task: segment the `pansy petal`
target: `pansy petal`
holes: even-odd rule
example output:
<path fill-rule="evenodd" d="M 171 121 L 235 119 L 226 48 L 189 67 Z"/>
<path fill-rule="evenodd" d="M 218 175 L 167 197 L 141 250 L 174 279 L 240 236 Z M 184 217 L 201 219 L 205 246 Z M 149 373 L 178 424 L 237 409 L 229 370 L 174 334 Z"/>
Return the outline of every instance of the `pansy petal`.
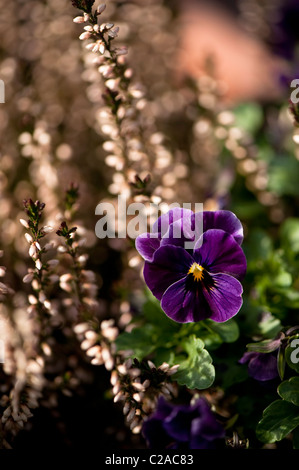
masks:
<path fill-rule="evenodd" d="M 233 277 L 225 274 L 215 274 L 211 276 L 213 281 L 213 286 L 208 288 L 203 287 L 203 293 L 206 300 L 209 305 L 211 312 L 210 318 L 216 322 L 224 322 L 228 320 L 238 313 L 242 305 L 242 297 L 243 288 L 239 281 Z"/>
<path fill-rule="evenodd" d="M 196 262 L 202 265 L 211 273 L 225 273 L 242 280 L 246 272 L 246 258 L 243 251 L 233 237 L 223 230 L 211 229 L 204 233 L 201 239 L 196 243 L 193 255 Z"/>
<path fill-rule="evenodd" d="M 191 250 L 194 246 L 195 234 L 192 228 L 192 220 L 189 214 L 185 215 L 181 219 L 174 222 L 169 226 L 168 230 L 162 238 L 161 242 L 161 246 L 171 245 L 184 247 L 186 249 L 190 248 Z M 188 242 L 193 244 L 189 246 L 187 244 Z"/>
<path fill-rule="evenodd" d="M 187 442 L 190 438 L 190 432 L 192 421 L 194 414 L 191 406 L 180 406 L 174 407 L 172 411 L 169 415 L 164 421 L 163 426 L 166 431 L 170 437 L 177 441 L 183 442 Z"/>
<path fill-rule="evenodd" d="M 271 380 L 278 377 L 277 356 L 277 352 L 275 353 L 254 353 L 255 355 L 250 360 L 248 366 L 248 372 L 251 377 L 255 379 L 260 381 L 264 381 Z"/>
<path fill-rule="evenodd" d="M 243 229 L 242 225 L 240 221 L 232 211 L 223 210 L 217 211 L 203 211 L 203 231 L 205 232 L 211 229 L 219 229 L 224 231 L 232 235 L 238 244 L 241 244 L 243 240 Z M 194 217 L 197 217 L 196 213 Z"/>
<path fill-rule="evenodd" d="M 186 290 L 186 283 L 187 279 L 186 277 L 171 285 L 164 293 L 162 298 L 161 305 L 162 308 L 168 317 L 179 323 L 197 322 L 204 319 L 208 318 L 210 314 L 210 308 L 203 295 L 201 288 L 194 291 Z"/>
<path fill-rule="evenodd" d="M 157 249 L 154 254 L 153 261 L 150 263 L 145 261 L 144 271 L 143 271 L 145 282 L 154 295 L 160 300 L 161 300 L 163 294 L 168 288 L 172 284 L 186 276 L 190 267 L 194 261 L 191 255 L 186 252 L 183 248 L 168 245 Z"/>
<path fill-rule="evenodd" d="M 176 221 L 180 220 L 183 218 L 187 217 L 191 217 L 193 213 L 191 210 L 178 207 L 172 209 L 166 213 L 161 215 L 156 221 L 153 225 L 152 230 L 153 232 L 157 232 L 161 233 L 161 236 L 164 236 L 167 232 L 169 228 L 169 225 Z"/>
<path fill-rule="evenodd" d="M 159 248 L 161 240 L 161 238 L 159 234 L 144 233 L 144 234 L 138 236 L 136 239 L 135 245 L 137 250 L 142 257 L 147 261 L 152 261 L 155 251 Z"/>
<path fill-rule="evenodd" d="M 225 435 L 225 431 L 222 425 L 217 421 L 215 416 L 206 400 L 200 397 L 195 405 L 197 409 L 197 417 L 192 421 L 191 430 L 190 449 L 201 449 L 213 447 L 213 440 L 223 438 Z"/>

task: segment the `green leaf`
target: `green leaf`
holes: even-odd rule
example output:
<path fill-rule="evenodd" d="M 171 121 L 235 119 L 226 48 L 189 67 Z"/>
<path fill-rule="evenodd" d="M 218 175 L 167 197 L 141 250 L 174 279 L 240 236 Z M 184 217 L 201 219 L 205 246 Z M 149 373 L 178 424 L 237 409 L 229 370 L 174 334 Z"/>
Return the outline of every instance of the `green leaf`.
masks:
<path fill-rule="evenodd" d="M 168 317 L 162 309 L 158 300 L 151 294 L 146 294 L 149 298 L 144 304 L 142 308 L 143 313 L 148 322 L 156 326 L 157 328 L 162 329 L 167 331 L 172 330 L 180 330 L 181 325 L 175 322 Z"/>
<path fill-rule="evenodd" d="M 115 342 L 116 343 L 117 351 L 132 351 L 131 357 L 138 358 L 136 359 L 141 360 L 146 357 L 152 352 L 154 351 L 157 345 L 157 337 L 155 329 L 152 325 L 148 324 L 138 328 L 134 328 L 130 333 L 128 332 L 121 333 L 118 337 Z"/>
<path fill-rule="evenodd" d="M 285 349 L 282 347 L 280 347 L 278 352 L 277 361 L 277 366 L 280 379 L 283 380 L 285 371 L 286 360 L 285 359 Z"/>
<path fill-rule="evenodd" d="M 299 219 L 295 218 L 288 218 L 283 224 L 280 231 L 281 239 L 283 244 L 290 252 L 295 253 L 299 253 Z"/>
<path fill-rule="evenodd" d="M 285 355 L 286 361 L 289 367 L 299 373 L 299 336 L 298 334 L 293 336 L 289 339 L 289 343 L 285 351 Z"/>
<path fill-rule="evenodd" d="M 239 335 L 239 329 L 238 325 L 234 319 L 231 319 L 226 322 L 222 323 L 217 323 L 211 320 L 206 320 L 205 323 L 209 329 L 210 329 L 219 335 L 223 342 L 230 343 L 234 342 L 238 339 Z"/>
<path fill-rule="evenodd" d="M 260 336 L 271 338 L 275 337 L 279 331 L 281 331 L 282 328 L 280 320 L 276 318 L 271 314 L 269 313 L 259 323 L 258 326 L 258 332 Z"/>
<path fill-rule="evenodd" d="M 299 425 L 299 408 L 293 404 L 283 400 L 277 400 L 272 403 L 264 410 L 262 418 L 257 427 L 256 433 L 259 440 L 265 443 L 271 443 L 282 440 L 285 437 Z"/>
<path fill-rule="evenodd" d="M 278 388 L 278 392 L 281 397 L 282 398 L 287 401 L 294 404 L 294 405 L 299 406 L 299 377 L 292 377 L 292 378 L 288 380 L 281 383 Z M 299 413 L 299 408 L 298 411 Z"/>
<path fill-rule="evenodd" d="M 248 260 L 249 269 L 251 265 L 254 270 L 256 262 L 261 262 L 261 260 L 266 260 L 270 255 L 273 250 L 273 243 L 271 239 L 267 233 L 263 230 L 259 229 L 253 229 L 252 233 L 251 233 L 246 242 L 245 249 L 245 253 Z"/>
<path fill-rule="evenodd" d="M 283 155 L 275 159 L 275 161 L 270 164 L 269 169 L 269 178 L 268 189 L 272 191 L 281 196 L 284 195 L 294 196 L 298 196 L 299 192 L 298 178 L 299 176 L 299 162 L 292 156 L 287 155 Z"/>
<path fill-rule="evenodd" d="M 190 389 L 204 389 L 210 387 L 214 381 L 215 377 L 215 370 L 212 364 L 212 360 L 207 350 L 204 349 L 204 344 L 202 340 L 192 335 L 183 342 L 182 346 L 188 355 L 188 358 L 176 358 L 176 363 L 180 364 L 180 367 L 178 371 L 173 377 L 180 385 L 185 385 Z"/>
<path fill-rule="evenodd" d="M 234 109 L 234 113 L 237 126 L 245 130 L 250 133 L 255 133 L 259 129 L 262 124 L 263 120 L 263 113 L 260 105 L 252 103 L 245 103 L 247 104 L 242 104 L 238 106 L 238 107 Z"/>
<path fill-rule="evenodd" d="M 278 347 L 279 345 L 276 339 L 267 339 L 262 341 L 254 343 L 250 343 L 246 345 L 248 350 L 252 352 L 267 353 L 273 352 L 274 351 L 279 348 Z"/>

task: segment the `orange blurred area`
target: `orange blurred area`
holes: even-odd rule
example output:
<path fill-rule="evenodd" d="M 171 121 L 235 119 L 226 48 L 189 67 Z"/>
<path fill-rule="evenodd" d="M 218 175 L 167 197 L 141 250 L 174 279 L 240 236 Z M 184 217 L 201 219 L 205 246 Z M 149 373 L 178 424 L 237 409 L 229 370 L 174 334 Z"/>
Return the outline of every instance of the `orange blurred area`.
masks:
<path fill-rule="evenodd" d="M 257 37 L 246 32 L 238 22 L 237 18 L 220 7 L 209 7 L 205 5 L 194 3 L 182 11 L 182 15 L 180 19 L 180 32 L 181 46 L 178 54 L 177 67 L 177 72 L 180 78 L 190 76 L 196 79 L 212 70 L 215 78 L 223 82 L 224 92 L 224 100 L 234 103 L 242 101 L 257 100 L 266 101 L 276 99 L 281 96 L 282 90 L 279 79 L 282 74 L 288 72 L 288 64 L 282 59 L 273 55 Z"/>

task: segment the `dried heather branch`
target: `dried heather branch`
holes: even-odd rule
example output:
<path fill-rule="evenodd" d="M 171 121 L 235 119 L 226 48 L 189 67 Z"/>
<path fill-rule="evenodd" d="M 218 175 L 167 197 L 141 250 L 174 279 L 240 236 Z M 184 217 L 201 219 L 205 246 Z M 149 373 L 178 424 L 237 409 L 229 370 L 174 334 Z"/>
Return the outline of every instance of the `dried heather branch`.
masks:
<path fill-rule="evenodd" d="M 21 219 L 21 224 L 30 230 L 25 233 L 25 237 L 30 246 L 29 249 L 29 254 L 35 265 L 35 269 L 29 269 L 23 280 L 26 283 L 31 283 L 33 293 L 28 296 L 30 305 L 28 312 L 31 316 L 39 319 L 41 325 L 45 325 L 48 317 L 55 314 L 50 301 L 47 296 L 47 288 L 58 279 L 53 270 L 59 261 L 53 260 L 46 262 L 42 261 L 44 256 L 50 246 L 46 245 L 42 248 L 40 243 L 42 238 L 53 231 L 52 226 L 45 226 L 39 227 L 40 221 L 45 204 L 38 201 L 34 202 L 30 199 L 24 201 L 24 207 L 28 217 L 28 221 Z"/>
<path fill-rule="evenodd" d="M 169 200 L 173 199 L 174 195 L 173 187 L 181 176 L 181 162 L 175 162 L 171 153 L 164 144 L 165 139 L 162 133 L 158 133 L 153 122 L 152 115 L 147 115 L 146 111 L 148 103 L 144 95 L 143 87 L 139 84 L 133 82 L 133 70 L 126 66 L 126 49 L 112 46 L 118 35 L 119 29 L 112 23 L 102 23 L 98 21 L 105 8 L 104 3 L 93 13 L 85 14 L 74 19 L 75 23 L 89 22 L 84 28 L 84 32 L 80 35 L 80 39 L 90 41 L 85 48 L 97 54 L 93 62 L 97 64 L 101 79 L 103 90 L 102 95 L 105 106 L 101 106 L 97 114 L 98 127 L 105 139 L 103 147 L 108 154 L 105 160 L 107 165 L 115 170 L 112 183 L 109 187 L 109 191 L 114 195 L 121 194 L 136 201 L 151 201 L 159 204 L 162 199 Z M 177 164 L 179 171 L 174 171 Z"/>
<path fill-rule="evenodd" d="M 0 399 L 1 420 L 0 425 L 0 448 L 11 448 L 10 443 L 14 437 L 32 415 L 30 409 L 37 407 L 44 381 L 43 374 L 43 359 L 36 355 L 37 341 L 34 323 L 31 319 L 26 318 L 23 311 L 15 309 L 11 303 L 10 298 L 14 291 L 1 282 L 1 291 L 0 300 L 6 300 L 5 305 L 0 306 L 0 337 L 4 342 L 4 359 L 3 370 L 9 380 L 0 389 L 1 394 Z"/>
<path fill-rule="evenodd" d="M 155 408 L 158 398 L 161 394 L 169 398 L 177 395 L 177 389 L 174 383 L 169 380 L 171 375 L 178 370 L 179 364 L 171 367 L 166 363 L 161 364 L 157 369 L 151 361 L 140 361 L 128 359 L 124 362 L 118 363 L 117 367 L 112 371 L 111 378 L 111 385 L 113 386 L 114 402 L 116 403 L 120 401 L 124 403 L 123 410 L 127 422 L 134 434 L 140 433 L 143 419 L 151 413 Z"/>

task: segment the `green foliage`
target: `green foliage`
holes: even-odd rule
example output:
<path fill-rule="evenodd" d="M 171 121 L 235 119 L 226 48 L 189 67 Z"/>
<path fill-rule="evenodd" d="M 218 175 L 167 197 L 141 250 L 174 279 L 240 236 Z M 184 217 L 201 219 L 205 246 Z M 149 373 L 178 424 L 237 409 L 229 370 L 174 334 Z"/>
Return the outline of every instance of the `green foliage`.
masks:
<path fill-rule="evenodd" d="M 281 383 L 278 388 L 278 392 L 279 394 L 284 400 L 294 404 L 294 405 L 299 406 L 299 377 L 292 377 L 292 378 L 288 380 Z"/>
<path fill-rule="evenodd" d="M 212 364 L 212 360 L 207 350 L 204 349 L 204 344 L 202 340 L 194 336 L 196 335 L 192 335 L 184 341 L 182 345 L 183 350 L 188 354 L 187 359 L 176 357 L 176 362 L 181 365 L 178 371 L 174 376 L 174 379 L 181 385 L 185 385 L 191 389 L 204 389 L 210 387 L 214 381 L 215 377 L 215 369 Z"/>
<path fill-rule="evenodd" d="M 236 125 L 243 129 L 251 134 L 259 130 L 263 122 L 263 112 L 261 106 L 257 104 L 253 103 L 245 103 L 247 104 L 242 104 L 235 108 L 234 111 Z"/>
<path fill-rule="evenodd" d="M 131 355 L 128 357 L 138 358 L 136 359 L 141 360 L 149 355 L 154 351 L 157 345 L 154 341 L 158 339 L 156 336 L 156 332 L 153 326 L 149 324 L 145 324 L 142 328 L 135 328 L 129 333 L 125 332 L 120 335 L 117 339 L 116 343 L 118 352 L 122 351 L 131 352 Z"/>
<path fill-rule="evenodd" d="M 270 404 L 264 411 L 262 419 L 258 424 L 257 429 L 257 436 L 263 443 L 273 443 L 281 440 L 296 428 L 299 424 L 299 408 L 290 402 L 283 400 L 277 400 Z"/>
<path fill-rule="evenodd" d="M 292 258 L 299 253 L 299 219 L 295 218 L 290 218 L 285 221 L 280 230 L 282 245 L 289 256 Z"/>
<path fill-rule="evenodd" d="M 149 358 L 155 362 L 157 366 L 166 361 L 169 365 L 180 364 L 180 368 L 173 378 L 180 384 L 192 389 L 204 389 L 212 385 L 215 377 L 215 369 L 212 363 L 212 358 L 208 351 L 216 350 L 224 343 L 232 343 L 238 340 L 239 330 L 236 320 L 232 319 L 224 323 L 217 323 L 211 320 L 207 320 L 197 323 L 179 324 L 168 318 L 162 310 L 159 302 L 147 290 L 147 299 L 143 305 L 140 321 L 131 332 L 123 332 L 116 340 L 117 351 L 130 351 L 130 357 L 140 360 Z"/>
<path fill-rule="evenodd" d="M 279 195 L 298 196 L 299 194 L 298 177 L 299 179 L 299 162 L 292 156 L 284 155 L 274 160 L 271 164 L 269 170 L 269 178 L 268 189 L 274 192 Z"/>

